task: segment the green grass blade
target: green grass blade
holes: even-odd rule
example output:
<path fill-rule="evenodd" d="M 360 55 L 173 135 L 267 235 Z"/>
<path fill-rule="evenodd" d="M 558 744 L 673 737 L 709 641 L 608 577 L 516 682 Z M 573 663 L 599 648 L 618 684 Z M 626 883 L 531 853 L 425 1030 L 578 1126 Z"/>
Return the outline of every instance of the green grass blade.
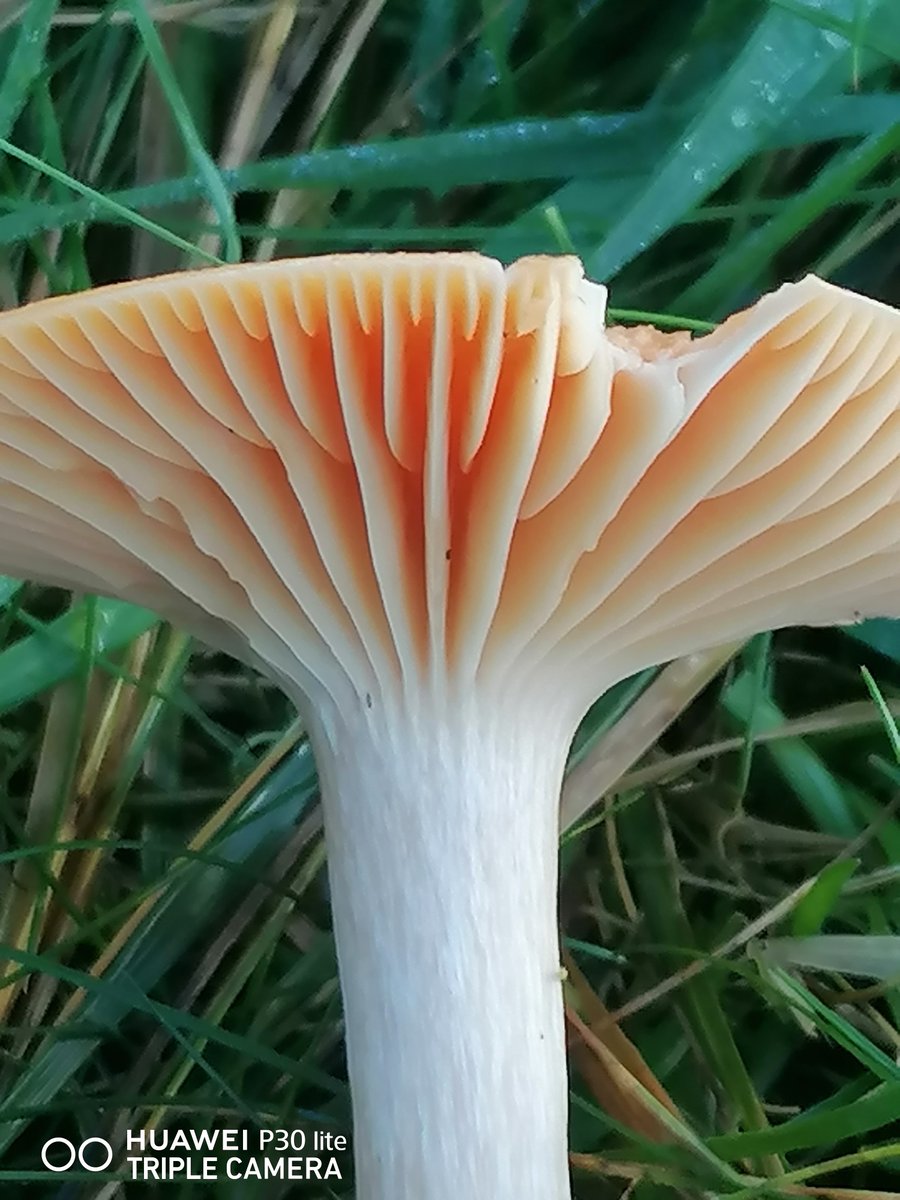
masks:
<path fill-rule="evenodd" d="M 227 262 L 238 262 L 241 256 L 241 242 L 235 224 L 235 218 L 231 196 L 224 185 L 218 168 L 201 141 L 178 81 L 172 69 L 155 25 L 141 0 L 121 0 L 132 16 L 137 30 L 146 50 L 148 59 L 158 79 L 184 143 L 195 164 L 211 204 L 219 220 Z"/>
<path fill-rule="evenodd" d="M 30 90 L 35 80 L 43 70 L 46 45 L 52 21 L 58 5 L 58 0 L 30 0 L 24 7 L 15 37 L 15 45 L 4 67 L 3 79 L 0 83 L 0 137 L 7 137 L 12 130 L 17 118 L 27 103 Z"/>
<path fill-rule="evenodd" d="M 675 225 L 764 144 L 766 131 L 780 124 L 821 85 L 831 71 L 848 61 L 848 46 L 841 40 L 836 41 L 825 31 L 783 10 L 771 9 L 762 16 L 755 32 L 706 98 L 698 115 L 681 131 L 658 168 L 588 260 L 589 273 L 595 278 L 608 279 Z M 824 6 L 840 15 L 849 8 L 848 0 L 831 0 Z"/>
<path fill-rule="evenodd" d="M 90 618 L 89 600 L 75 606 L 67 613 L 0 652 L 0 713 L 77 675 L 82 665 L 85 631 Z M 122 648 L 157 623 L 160 618 L 147 610 L 119 601 L 102 598 L 96 601 L 93 618 L 94 636 L 93 654 L 98 658 Z"/>

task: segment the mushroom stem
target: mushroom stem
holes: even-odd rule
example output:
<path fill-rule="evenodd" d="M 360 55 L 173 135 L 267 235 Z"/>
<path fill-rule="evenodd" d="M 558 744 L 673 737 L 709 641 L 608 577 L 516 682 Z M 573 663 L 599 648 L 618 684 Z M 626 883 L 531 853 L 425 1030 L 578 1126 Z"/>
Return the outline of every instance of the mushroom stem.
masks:
<path fill-rule="evenodd" d="M 512 714 L 479 714 L 472 705 L 438 713 L 385 714 L 376 707 L 316 728 L 313 737 L 323 787 L 334 922 L 342 982 L 353 1106 L 358 1200 L 568 1200 L 566 1068 L 557 921 L 557 807 L 566 741 Z"/>

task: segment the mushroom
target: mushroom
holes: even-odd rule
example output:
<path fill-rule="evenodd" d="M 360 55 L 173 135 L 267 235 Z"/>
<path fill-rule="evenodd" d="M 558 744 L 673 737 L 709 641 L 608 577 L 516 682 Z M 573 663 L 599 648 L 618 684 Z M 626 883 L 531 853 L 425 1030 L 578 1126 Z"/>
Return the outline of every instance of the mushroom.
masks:
<path fill-rule="evenodd" d="M 0 316 L 0 569 L 137 601 L 270 673 L 295 701 L 308 724 L 322 780 L 335 929 L 344 997 L 359 1200 L 566 1200 L 567 1091 L 556 914 L 558 800 L 567 747 L 581 715 L 600 692 L 642 667 L 786 623 L 831 623 L 900 612 L 896 586 L 900 532 L 900 320 L 894 310 L 811 277 L 773 293 L 703 338 L 604 328 L 606 294 L 572 258 L 527 258 L 508 268 L 476 254 L 358 254 L 188 273 L 44 301 Z"/>

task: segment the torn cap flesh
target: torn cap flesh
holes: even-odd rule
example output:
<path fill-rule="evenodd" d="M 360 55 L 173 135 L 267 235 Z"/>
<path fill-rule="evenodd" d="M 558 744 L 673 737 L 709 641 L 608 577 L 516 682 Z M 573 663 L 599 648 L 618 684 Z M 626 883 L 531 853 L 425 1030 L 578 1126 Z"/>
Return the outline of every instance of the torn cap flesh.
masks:
<path fill-rule="evenodd" d="M 781 288 L 703 338 L 604 328 L 606 289 L 585 281 L 576 259 L 527 258 L 508 268 L 475 254 L 367 254 L 234 267 L 126 284 L 40 303 L 0 316 L 0 566 L 19 575 L 110 593 L 144 604 L 270 672 L 297 698 L 430 695 L 438 702 L 472 690 L 532 690 L 579 713 L 605 686 L 643 666 L 785 623 L 828 623 L 895 611 L 900 473 L 900 317 L 894 310 L 811 278 Z"/>

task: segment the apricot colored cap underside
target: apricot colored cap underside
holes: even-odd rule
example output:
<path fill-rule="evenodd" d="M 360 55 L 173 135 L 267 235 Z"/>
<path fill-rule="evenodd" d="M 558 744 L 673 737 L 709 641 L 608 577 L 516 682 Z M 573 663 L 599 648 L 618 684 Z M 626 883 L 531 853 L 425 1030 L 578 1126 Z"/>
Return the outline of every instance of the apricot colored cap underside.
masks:
<path fill-rule="evenodd" d="M 270 671 L 287 686 L 314 696 L 425 688 L 451 693 L 475 682 L 596 691 L 641 666 L 770 627 L 896 612 L 900 473 L 900 315 L 884 306 L 810 278 L 775 292 L 702 339 L 605 331 L 605 289 L 585 281 L 574 258 L 525 259 L 509 268 L 475 254 L 368 255 L 296 260 L 183 274 L 51 300 L 0 316 L 0 570 L 134 599 Z"/>

